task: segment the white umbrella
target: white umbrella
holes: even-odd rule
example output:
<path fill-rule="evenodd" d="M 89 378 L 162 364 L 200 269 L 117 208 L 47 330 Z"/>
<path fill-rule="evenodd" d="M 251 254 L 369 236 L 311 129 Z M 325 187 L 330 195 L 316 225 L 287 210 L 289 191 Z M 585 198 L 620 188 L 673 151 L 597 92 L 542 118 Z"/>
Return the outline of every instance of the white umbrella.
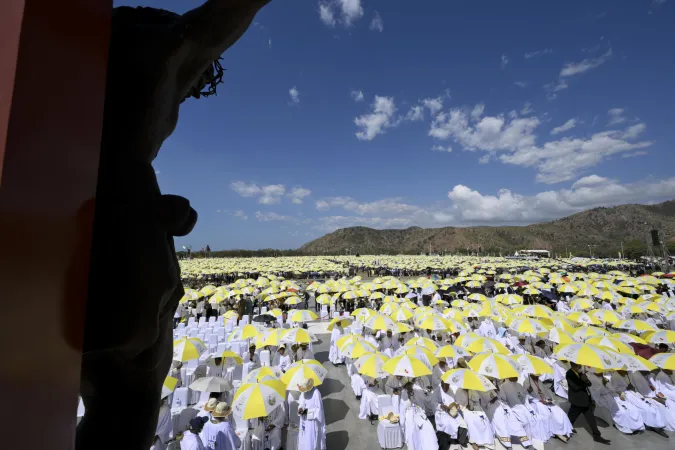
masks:
<path fill-rule="evenodd" d="M 232 390 L 233 388 L 232 384 L 227 380 L 223 378 L 219 377 L 203 377 L 193 382 L 189 387 L 191 389 L 195 391 L 204 392 L 224 392 Z"/>

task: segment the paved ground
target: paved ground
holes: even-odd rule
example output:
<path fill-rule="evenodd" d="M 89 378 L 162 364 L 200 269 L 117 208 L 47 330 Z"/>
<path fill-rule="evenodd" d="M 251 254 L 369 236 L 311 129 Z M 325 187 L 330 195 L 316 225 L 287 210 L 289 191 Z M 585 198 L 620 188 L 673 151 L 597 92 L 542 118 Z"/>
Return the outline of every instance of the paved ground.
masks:
<path fill-rule="evenodd" d="M 327 378 L 319 388 L 323 398 L 327 429 L 327 450 L 380 450 L 376 433 L 376 425 L 370 425 L 369 421 L 358 419 L 359 402 L 354 397 L 344 366 L 334 367 L 328 360 L 330 334 L 324 334 L 326 323 L 311 323 L 308 328 L 319 335 L 321 342 L 313 346 L 316 359 L 323 363 L 328 371 Z M 613 441 L 610 447 L 593 442 L 584 418 L 580 417 L 575 425 L 579 432 L 567 445 L 553 438 L 546 445 L 546 450 L 607 450 L 611 448 L 631 450 L 635 449 L 662 450 L 675 450 L 675 434 L 668 440 L 648 431 L 638 436 L 627 436 L 599 421 L 603 436 Z"/>

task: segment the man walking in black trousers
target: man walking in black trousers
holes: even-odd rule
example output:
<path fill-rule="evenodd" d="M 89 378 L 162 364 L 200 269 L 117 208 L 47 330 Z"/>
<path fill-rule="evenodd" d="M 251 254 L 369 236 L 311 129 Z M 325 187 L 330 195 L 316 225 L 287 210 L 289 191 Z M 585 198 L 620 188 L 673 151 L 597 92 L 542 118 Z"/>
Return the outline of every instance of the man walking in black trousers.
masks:
<path fill-rule="evenodd" d="M 568 414 L 568 418 L 573 426 L 579 415 L 583 414 L 592 432 L 593 440 L 602 444 L 609 445 L 611 441 L 602 437 L 597 425 L 594 414 L 595 404 L 590 395 L 588 388 L 591 384 L 586 375 L 580 372 L 581 366 L 575 363 L 571 362 L 571 369 L 567 371 L 566 378 L 568 386 L 568 397 L 571 405 Z"/>

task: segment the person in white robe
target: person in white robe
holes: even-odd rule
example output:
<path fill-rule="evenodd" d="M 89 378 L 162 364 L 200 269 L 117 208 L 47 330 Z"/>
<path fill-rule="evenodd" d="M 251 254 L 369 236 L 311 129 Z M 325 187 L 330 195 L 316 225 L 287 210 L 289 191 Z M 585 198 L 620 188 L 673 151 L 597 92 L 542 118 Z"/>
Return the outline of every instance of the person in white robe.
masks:
<path fill-rule="evenodd" d="M 296 353 L 296 357 L 295 360 L 298 361 L 305 359 L 315 359 L 314 356 L 313 352 L 308 348 L 308 344 L 304 343 L 302 343 L 298 349 Z"/>
<path fill-rule="evenodd" d="M 223 362 L 222 358 L 215 357 L 217 358 L 208 358 L 206 366 L 206 377 L 224 377 L 224 371 Z"/>
<path fill-rule="evenodd" d="M 523 387 L 517 383 L 517 377 L 516 380 L 510 379 L 503 380 L 499 388 L 499 399 L 508 406 L 508 410 L 503 408 L 503 404 L 497 409 L 501 409 L 504 414 L 503 420 L 505 421 L 506 429 L 510 432 L 510 436 L 517 436 L 525 447 L 531 445 L 530 421 L 529 417 L 530 411 L 525 404 L 526 400 L 527 394 Z M 493 420 L 493 424 L 498 421 L 497 415 Z M 499 434 L 500 438 L 503 435 Z"/>
<path fill-rule="evenodd" d="M 362 391 L 360 403 L 360 408 L 358 418 L 364 420 L 369 420 L 372 415 L 376 416 L 379 415 L 379 410 L 378 397 L 376 393 L 376 382 L 368 377 L 368 379 L 365 387 Z"/>
<path fill-rule="evenodd" d="M 412 401 L 423 409 L 427 415 L 433 415 L 435 407 L 435 402 L 434 397 L 432 394 L 433 390 L 429 381 L 426 377 L 413 378 L 413 395 L 411 399 Z"/>
<path fill-rule="evenodd" d="M 670 407 L 667 400 L 662 393 L 657 392 L 655 388 L 647 377 L 650 372 L 630 372 L 629 377 L 631 383 L 635 388 L 645 399 L 653 404 L 658 410 L 665 424 L 664 429 L 670 431 L 675 431 L 675 407 Z M 658 430 L 653 430 L 660 434 Z"/>
<path fill-rule="evenodd" d="M 566 377 L 566 372 L 570 369 L 570 365 L 568 362 L 557 360 L 550 358 L 548 361 L 554 360 L 552 366 L 554 370 L 554 391 L 556 395 L 564 399 L 568 399 L 568 387 Z"/>
<path fill-rule="evenodd" d="M 272 366 L 278 368 L 282 373 L 286 372 L 292 363 L 290 356 L 286 354 L 286 346 L 282 344 L 279 348 L 273 359 Z"/>
<path fill-rule="evenodd" d="M 331 333 L 329 355 L 329 359 L 333 365 L 344 364 L 344 358 L 341 354 L 340 350 L 337 346 L 337 340 L 344 335 L 344 330 L 340 322 L 337 322 L 333 329 Z"/>
<path fill-rule="evenodd" d="M 285 423 L 285 412 L 282 404 L 273 410 L 265 417 L 252 420 L 253 429 L 251 441 L 252 443 L 252 450 L 279 450 L 282 446 L 282 441 L 281 430 Z"/>
<path fill-rule="evenodd" d="M 460 411 L 467 425 L 469 442 L 475 450 L 476 447 L 485 447 L 494 448 L 495 436 L 493 427 L 488 416 L 485 412 L 489 404 L 489 397 L 486 393 L 470 390 L 467 395 L 468 399 L 468 406 L 463 408 L 460 405 Z"/>
<path fill-rule="evenodd" d="M 240 438 L 236 434 L 227 417 L 232 413 L 232 408 L 225 402 L 219 402 L 212 414 L 212 419 L 205 424 L 200 434 L 200 437 L 206 450 L 235 450 L 239 448 L 241 444 Z"/>
<path fill-rule="evenodd" d="M 404 385 L 409 381 L 408 379 L 398 375 L 390 375 L 387 379 L 385 383 L 385 393 L 392 394 L 395 389 L 399 389 L 399 393 L 403 389 Z"/>
<path fill-rule="evenodd" d="M 375 333 L 376 332 L 371 332 L 366 334 L 365 340 L 370 343 L 375 347 L 378 348 L 379 344 L 376 338 Z"/>
<path fill-rule="evenodd" d="M 640 411 L 641 417 L 646 429 L 654 431 L 661 430 L 665 427 L 665 422 L 655 402 L 642 396 L 633 386 L 630 378 L 625 371 L 616 371 L 612 376 L 612 381 L 613 391 L 623 393 L 620 397 L 626 401 L 634 408 Z"/>
<path fill-rule="evenodd" d="M 441 378 L 444 373 L 448 370 L 447 363 L 442 358 L 438 364 L 433 367 L 432 374 L 432 378 L 431 385 L 437 387 L 434 389 L 438 389 L 441 385 Z"/>
<path fill-rule="evenodd" d="M 351 376 L 351 386 L 356 398 L 360 400 L 362 397 L 363 390 L 367 387 L 363 377 L 360 373 L 355 371 Z"/>
<path fill-rule="evenodd" d="M 433 427 L 424 411 L 417 405 L 412 403 L 410 407 L 406 409 L 405 416 L 405 426 L 404 431 L 406 444 L 408 450 L 438 450 L 438 441 Z"/>
<path fill-rule="evenodd" d="M 573 432 L 573 427 L 567 415 L 559 406 L 555 404 L 553 394 L 547 386 L 536 375 L 532 374 L 528 378 L 525 387 L 527 391 L 536 401 L 534 405 L 538 413 L 543 417 L 547 417 L 548 421 L 547 425 L 548 427 L 549 437 L 554 436 L 564 442 L 568 441 Z"/>
<path fill-rule="evenodd" d="M 249 348 L 249 352 L 244 355 L 243 360 L 243 364 L 247 366 L 249 373 L 257 368 L 261 367 L 259 356 L 255 351 L 257 346 L 251 345 Z"/>
<path fill-rule="evenodd" d="M 467 424 L 462 416 L 458 414 L 459 408 L 457 404 L 451 401 L 449 404 L 439 404 L 439 406 L 435 413 L 435 423 L 437 432 L 443 432 L 450 436 L 451 439 L 457 439 L 459 430 L 459 428 L 467 428 Z"/>
<path fill-rule="evenodd" d="M 651 381 L 657 392 L 662 393 L 664 397 L 673 402 L 675 402 L 675 384 L 671 376 L 673 372 L 672 370 L 659 370 L 657 374 L 652 377 Z"/>
<path fill-rule="evenodd" d="M 645 425 L 640 410 L 632 405 L 627 399 L 625 393 L 628 385 L 625 378 L 613 372 L 610 379 L 605 385 L 605 389 L 609 392 L 612 397 L 613 403 L 608 402 L 605 395 L 602 395 L 602 390 L 596 390 L 598 397 L 594 396 L 595 401 L 599 405 L 605 406 L 609 409 L 616 427 L 621 433 L 629 434 L 642 433 L 645 429 Z"/>
<path fill-rule="evenodd" d="M 394 356 L 393 355 L 393 345 L 395 341 L 391 330 L 387 330 L 385 335 L 381 338 L 380 343 L 380 351 L 390 357 Z"/>
<path fill-rule="evenodd" d="M 507 448 L 511 448 L 511 437 L 514 436 L 518 438 L 523 446 L 527 448 L 532 444 L 527 434 L 527 432 L 520 421 L 519 421 L 506 401 L 502 400 L 500 396 L 491 391 L 489 393 L 490 398 L 486 412 L 492 424 L 495 435 L 502 445 Z"/>
<path fill-rule="evenodd" d="M 190 421 L 188 429 L 183 433 L 183 437 L 180 441 L 180 450 L 206 450 L 200 437 L 200 434 L 203 429 L 205 422 L 204 423 L 205 418 L 199 417 L 195 417 Z"/>
<path fill-rule="evenodd" d="M 312 379 L 307 379 L 297 386 L 301 393 L 299 401 L 298 414 L 300 420 L 299 424 L 298 443 L 297 450 L 326 450 L 326 441 L 325 418 L 322 399 L 320 392 L 314 386 Z"/>
<path fill-rule="evenodd" d="M 171 437 L 173 431 L 173 427 L 170 408 L 165 399 L 163 399 L 159 410 L 158 420 L 151 450 L 166 450 L 168 441 Z"/>

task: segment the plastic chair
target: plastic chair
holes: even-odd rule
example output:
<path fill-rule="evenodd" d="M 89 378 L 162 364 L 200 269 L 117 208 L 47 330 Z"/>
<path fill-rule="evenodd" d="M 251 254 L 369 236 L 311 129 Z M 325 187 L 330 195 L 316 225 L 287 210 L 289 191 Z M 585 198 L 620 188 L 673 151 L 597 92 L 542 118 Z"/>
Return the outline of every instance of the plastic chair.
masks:
<path fill-rule="evenodd" d="M 240 322 L 240 326 L 242 326 L 250 323 L 249 320 L 250 320 L 249 315 L 243 315 L 241 320 Z"/>
<path fill-rule="evenodd" d="M 260 357 L 261 366 L 268 366 L 268 368 L 271 364 L 270 357 L 270 351 L 268 350 L 262 350 L 260 353 L 259 357 Z"/>
<path fill-rule="evenodd" d="M 212 316 L 211 316 L 208 321 L 208 323 L 213 324 L 215 325 L 216 323 L 216 317 Z"/>
<path fill-rule="evenodd" d="M 173 398 L 171 408 L 182 408 L 188 406 L 188 387 L 182 387 L 176 389 L 173 394 Z"/>

